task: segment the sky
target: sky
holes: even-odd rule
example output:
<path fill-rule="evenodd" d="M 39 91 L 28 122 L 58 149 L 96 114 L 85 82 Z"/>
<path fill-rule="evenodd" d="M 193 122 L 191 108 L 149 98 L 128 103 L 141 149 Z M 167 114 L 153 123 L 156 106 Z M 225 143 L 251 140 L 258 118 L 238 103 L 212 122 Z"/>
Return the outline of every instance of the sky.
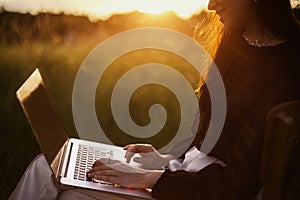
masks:
<path fill-rule="evenodd" d="M 0 0 L 0 6 L 3 6 L 6 10 L 19 12 L 26 13 L 36 14 L 40 12 L 52 12 L 57 13 L 64 12 L 68 14 L 83 15 L 87 15 L 91 19 L 101 19 L 105 20 L 114 14 L 126 13 L 134 11 L 139 11 L 154 14 L 159 14 L 166 11 L 175 11 L 179 17 L 187 18 L 194 14 L 198 13 L 204 8 L 206 8 L 209 0 Z M 300 0 L 291 0 L 293 6 L 297 4 L 300 4 Z"/>
<path fill-rule="evenodd" d="M 187 18 L 196 13 L 197 13 L 207 6 L 208 0 L 0 0 L 0 6 L 4 6 L 5 10 L 29 13 L 36 14 L 39 12 L 51 12 L 58 13 L 63 11 L 68 14 L 88 15 L 91 18 L 96 18 L 105 19 L 109 18 L 113 14 L 125 13 L 137 10 L 138 11 L 154 14 L 158 14 L 167 11 L 175 11 L 179 17 Z"/>

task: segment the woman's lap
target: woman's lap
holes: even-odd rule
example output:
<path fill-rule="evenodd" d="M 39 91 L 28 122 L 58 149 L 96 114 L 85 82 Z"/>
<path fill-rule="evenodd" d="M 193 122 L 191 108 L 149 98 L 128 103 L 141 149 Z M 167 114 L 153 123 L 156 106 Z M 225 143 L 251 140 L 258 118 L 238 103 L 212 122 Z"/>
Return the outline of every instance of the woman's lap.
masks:
<path fill-rule="evenodd" d="M 44 156 L 40 155 L 33 160 L 24 173 L 18 184 L 8 200 L 16 200 L 20 199 L 25 200 L 39 199 L 44 200 L 52 200 L 56 199 L 63 200 L 73 199 L 96 200 L 105 200 L 109 199 L 114 200 L 138 200 L 141 198 L 138 198 L 111 193 L 93 190 L 83 189 L 84 188 L 63 187 L 59 186 L 53 178 L 53 174 Z"/>

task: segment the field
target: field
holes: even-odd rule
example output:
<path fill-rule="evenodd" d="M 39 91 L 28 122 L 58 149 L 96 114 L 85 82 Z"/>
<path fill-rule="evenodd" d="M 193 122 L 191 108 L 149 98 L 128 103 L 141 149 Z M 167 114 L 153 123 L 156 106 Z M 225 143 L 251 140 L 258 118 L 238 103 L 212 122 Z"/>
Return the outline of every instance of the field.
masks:
<path fill-rule="evenodd" d="M 1 160 L 1 188 L 3 188 L 1 195 L 8 195 L 22 174 L 28 164 L 40 151 L 31 132 L 30 128 L 18 102 L 17 101 L 15 93 L 17 89 L 36 67 L 39 67 L 55 103 L 56 104 L 69 133 L 76 133 L 73 129 L 72 123 L 68 122 L 72 119 L 70 104 L 71 99 L 72 83 L 77 69 L 80 62 L 91 47 L 84 47 L 87 49 L 77 48 L 74 46 L 68 50 L 67 47 L 61 46 L 36 44 L 28 46 L 0 46 L 1 74 L 1 81 L 0 85 L 1 89 L 1 148 L 0 152 Z M 1 199 L 6 199 L 7 196 L 2 196 Z M 74 57 L 68 55 L 75 55 Z"/>
<path fill-rule="evenodd" d="M 0 130 L 1 134 L 0 145 L 0 161 L 1 165 L 0 176 L 0 189 L 1 187 L 0 199 L 7 199 L 29 163 L 40 151 L 26 119 L 16 98 L 15 92 L 36 67 L 39 68 L 43 76 L 45 83 L 61 117 L 63 123 L 70 137 L 77 137 L 77 135 L 72 116 L 71 99 L 74 81 L 78 70 L 83 60 L 96 45 L 113 34 L 136 27 L 155 26 L 170 28 L 180 31 L 187 35 L 192 36 L 196 18 L 185 20 L 180 19 L 173 14 L 166 17 L 149 16 L 138 13 L 134 13 L 127 16 L 115 16 L 107 21 L 90 22 L 84 17 L 66 16 L 62 14 L 57 15 L 43 14 L 36 16 L 31 16 L 27 14 L 9 13 L 5 11 L 1 13 L 0 24 L 1 37 L 0 40 L 0 91 L 1 97 L 0 101 L 1 119 Z M 137 64 L 136 61 L 146 58 L 143 62 L 147 60 L 155 59 L 159 62 L 164 62 L 164 60 L 168 60 L 167 64 L 176 68 L 182 68 L 185 75 L 191 82 L 194 88 L 197 88 L 198 74 L 194 71 L 187 70 L 183 67 L 188 67 L 184 60 L 174 58 L 174 55 L 163 52 L 149 50 L 146 52 L 134 52 L 127 58 L 119 60 L 114 67 L 118 68 L 126 66 L 129 68 Z M 131 142 L 137 142 L 118 137 L 112 139 L 119 142 L 119 146 Z M 137 117 L 141 124 L 149 119 L 143 119 L 138 113 Z M 161 89 L 157 88 L 156 92 Z M 96 105 L 98 101 L 96 98 Z"/>

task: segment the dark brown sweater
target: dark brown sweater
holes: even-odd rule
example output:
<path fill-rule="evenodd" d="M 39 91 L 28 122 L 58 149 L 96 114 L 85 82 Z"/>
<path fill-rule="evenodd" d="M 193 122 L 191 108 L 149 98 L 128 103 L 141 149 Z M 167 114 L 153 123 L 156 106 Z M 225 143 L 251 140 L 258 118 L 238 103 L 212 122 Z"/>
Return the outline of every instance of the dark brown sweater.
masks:
<path fill-rule="evenodd" d="M 295 99 L 300 99 L 300 40 L 294 40 L 272 47 L 266 47 L 260 48 L 249 46 L 243 39 L 240 35 L 231 37 L 225 36 L 220 46 L 215 61 L 223 79 L 225 87 L 227 100 L 227 110 L 225 124 L 220 138 L 209 155 L 216 157 L 227 163 L 227 167 L 223 167 L 213 164 L 198 172 L 193 172 L 179 171 L 173 172 L 166 170 L 153 188 L 152 194 L 154 198 L 165 200 L 188 200 L 193 199 L 202 200 L 253 200 L 260 186 L 259 177 L 263 144 L 265 120 L 268 111 L 275 105 L 287 101 Z M 191 146 L 195 145 L 199 148 L 205 136 L 208 124 L 210 120 L 210 96 L 204 83 L 200 91 L 200 98 L 199 102 L 200 110 L 200 123 L 196 138 Z M 212 81 L 215 78 L 208 76 Z"/>

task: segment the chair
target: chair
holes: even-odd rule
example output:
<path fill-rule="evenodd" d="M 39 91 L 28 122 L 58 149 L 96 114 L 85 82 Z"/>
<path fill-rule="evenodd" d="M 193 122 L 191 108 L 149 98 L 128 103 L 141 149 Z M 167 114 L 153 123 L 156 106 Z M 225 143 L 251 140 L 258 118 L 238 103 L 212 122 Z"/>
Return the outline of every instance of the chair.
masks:
<path fill-rule="evenodd" d="M 290 154 L 295 144 L 297 134 L 299 137 L 300 127 L 300 100 L 298 101 L 292 101 L 280 104 L 272 108 L 267 116 L 265 136 L 264 146 L 262 159 L 261 174 L 261 180 L 263 184 L 263 200 L 281 200 L 283 197 L 283 186 L 287 164 L 289 159 Z"/>

